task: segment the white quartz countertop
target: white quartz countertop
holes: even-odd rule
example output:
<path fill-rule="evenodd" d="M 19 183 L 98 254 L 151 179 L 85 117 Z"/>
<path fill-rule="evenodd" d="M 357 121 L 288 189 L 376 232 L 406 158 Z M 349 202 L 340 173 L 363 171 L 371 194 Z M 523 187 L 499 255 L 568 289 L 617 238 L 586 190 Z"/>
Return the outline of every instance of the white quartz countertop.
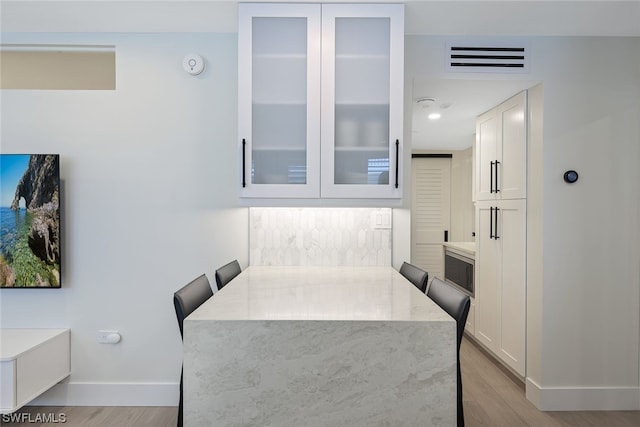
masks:
<path fill-rule="evenodd" d="M 453 249 L 468 255 L 475 257 L 475 253 L 476 243 L 474 242 L 447 242 L 443 244 L 447 248 Z"/>
<path fill-rule="evenodd" d="M 391 267 L 310 267 L 253 266 L 246 269 L 184 320 L 184 427 L 211 425 L 225 427 L 254 425 L 288 427 L 311 426 L 453 426 L 456 418 L 456 322 L 423 293 Z"/>
<path fill-rule="evenodd" d="M 250 266 L 189 316 L 185 321 L 210 320 L 295 320 L 424 321 L 454 321 L 444 311 L 392 267 L 306 267 Z"/>

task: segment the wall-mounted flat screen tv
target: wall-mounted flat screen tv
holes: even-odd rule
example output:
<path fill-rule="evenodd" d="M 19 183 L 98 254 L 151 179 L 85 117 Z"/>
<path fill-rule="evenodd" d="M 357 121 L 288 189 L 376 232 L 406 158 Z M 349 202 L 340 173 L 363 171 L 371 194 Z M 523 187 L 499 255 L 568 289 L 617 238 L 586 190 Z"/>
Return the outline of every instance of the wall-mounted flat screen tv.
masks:
<path fill-rule="evenodd" d="M 60 259 L 60 179 L 59 154 L 0 154 L 0 288 L 61 288 Z"/>

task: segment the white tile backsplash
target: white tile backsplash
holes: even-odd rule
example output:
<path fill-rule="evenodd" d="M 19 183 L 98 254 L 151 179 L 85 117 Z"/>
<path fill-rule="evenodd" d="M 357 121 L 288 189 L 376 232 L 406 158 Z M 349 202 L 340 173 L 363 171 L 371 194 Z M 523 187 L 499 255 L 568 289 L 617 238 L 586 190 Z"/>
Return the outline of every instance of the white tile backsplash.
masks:
<path fill-rule="evenodd" d="M 319 266 L 327 265 L 338 266 L 391 266 L 392 250 L 391 208 L 249 208 L 250 265 L 296 265 Z"/>

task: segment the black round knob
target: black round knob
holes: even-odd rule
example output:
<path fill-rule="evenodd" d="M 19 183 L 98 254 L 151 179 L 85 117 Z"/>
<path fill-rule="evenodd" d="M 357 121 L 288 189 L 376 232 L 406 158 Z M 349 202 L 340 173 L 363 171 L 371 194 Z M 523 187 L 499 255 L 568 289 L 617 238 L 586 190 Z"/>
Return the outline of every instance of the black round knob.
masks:
<path fill-rule="evenodd" d="M 577 172 L 573 170 L 569 170 L 564 173 L 564 181 L 568 183 L 574 183 L 578 180 L 579 176 Z"/>

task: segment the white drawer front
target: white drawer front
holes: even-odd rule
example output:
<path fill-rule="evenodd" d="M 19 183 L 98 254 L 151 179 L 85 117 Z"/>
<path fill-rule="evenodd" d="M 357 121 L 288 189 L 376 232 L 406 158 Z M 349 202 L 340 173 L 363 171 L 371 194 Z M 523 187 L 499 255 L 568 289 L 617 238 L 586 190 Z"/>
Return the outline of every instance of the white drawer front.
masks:
<path fill-rule="evenodd" d="M 11 360 L 0 362 L 0 411 L 3 413 L 11 411 L 15 406 L 15 361 Z"/>
<path fill-rule="evenodd" d="M 16 388 L 16 401 L 19 406 L 28 402 L 70 374 L 70 352 L 69 331 L 62 334 L 23 354 L 17 359 L 16 370 L 17 383 Z"/>

